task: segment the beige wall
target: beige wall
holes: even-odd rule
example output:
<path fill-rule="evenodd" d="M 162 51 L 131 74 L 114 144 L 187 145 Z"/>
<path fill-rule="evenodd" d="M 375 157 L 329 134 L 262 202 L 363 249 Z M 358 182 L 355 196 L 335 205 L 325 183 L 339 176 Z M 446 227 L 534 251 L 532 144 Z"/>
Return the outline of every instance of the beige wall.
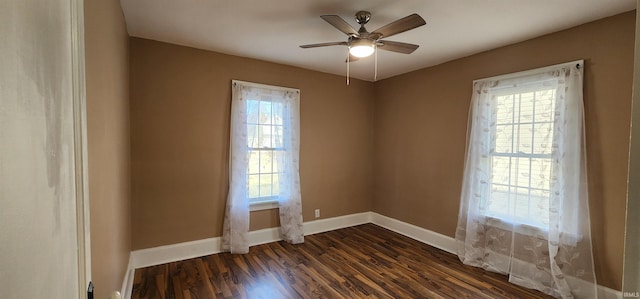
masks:
<path fill-rule="evenodd" d="M 376 83 L 375 122 L 375 186 L 373 211 L 453 237 L 456 227 L 463 170 L 467 118 L 473 80 L 513 72 L 580 59 L 585 59 L 584 95 L 586 115 L 587 146 L 591 216 L 597 278 L 600 284 L 620 290 L 622 278 L 623 244 L 631 95 L 634 43 L 635 12 L 630 12 L 574 28 L 399 76 Z"/>
<path fill-rule="evenodd" d="M 120 290 L 128 263 L 129 253 L 131 249 L 130 196 L 129 92 L 129 67 L 128 38 L 119 0 L 85 1 L 85 43 L 88 153 L 91 239 L 92 279 L 96 287 L 95 298 L 106 298 L 113 290 Z"/>
<path fill-rule="evenodd" d="M 136 38 L 131 38 L 131 90 L 132 194 L 132 249 L 137 249 L 220 236 L 228 186 L 228 159 L 231 79 L 261 83 L 301 89 L 301 159 L 300 170 L 302 190 L 303 214 L 305 221 L 313 220 L 313 210 L 319 208 L 323 218 L 362 212 L 371 211 L 373 158 L 373 83 L 353 80 L 348 88 L 343 77 L 277 64 Z M 251 228 L 256 229 L 278 225 L 277 212 L 273 210 L 252 213 Z"/>
<path fill-rule="evenodd" d="M 301 172 L 304 220 L 313 220 L 313 209 L 320 208 L 324 218 L 372 210 L 452 237 L 456 226 L 463 166 L 467 117 L 472 80 L 579 59 L 585 59 L 585 94 L 590 200 L 596 269 L 600 284 L 619 290 L 621 286 L 625 203 L 634 37 L 634 11 L 552 34 L 374 83 L 355 80 L 347 88 L 342 77 L 261 61 L 135 38 L 131 42 L 132 222 L 133 250 L 219 236 L 221 231 L 227 186 L 228 132 L 230 104 L 230 80 L 235 79 L 297 88 L 301 88 Z M 251 230 L 276 226 L 278 222 L 276 209 L 252 213 Z"/>

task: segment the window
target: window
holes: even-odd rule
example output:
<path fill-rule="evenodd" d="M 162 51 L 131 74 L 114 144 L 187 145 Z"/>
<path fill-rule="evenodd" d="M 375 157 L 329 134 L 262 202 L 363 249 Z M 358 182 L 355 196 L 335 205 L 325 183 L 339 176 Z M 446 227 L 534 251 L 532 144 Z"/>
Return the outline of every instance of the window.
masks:
<path fill-rule="evenodd" d="M 283 200 L 299 197 L 299 91 L 295 89 L 238 81 L 233 81 L 232 87 L 231 158 L 231 173 L 234 189 L 234 194 L 243 198 L 251 205 L 251 210 L 265 209 L 278 207 Z"/>
<path fill-rule="evenodd" d="M 247 186 L 248 198 L 253 202 L 275 200 L 280 193 L 280 179 L 283 175 L 284 168 L 283 165 L 286 152 L 284 147 L 283 136 L 284 126 L 283 105 L 282 101 L 273 97 L 259 97 L 254 98 L 250 98 L 246 101 L 247 117 L 247 143 L 249 156 L 249 160 L 247 172 Z"/>
<path fill-rule="evenodd" d="M 279 208 L 281 232 L 283 240 L 295 244 L 305 242 L 302 224 L 302 207 L 299 171 L 299 110 L 300 92 L 296 89 L 287 88 L 233 80 L 231 86 L 230 142 L 229 173 L 229 189 L 224 219 L 221 249 L 233 253 L 247 253 L 249 249 L 248 238 L 250 211 Z"/>
<path fill-rule="evenodd" d="M 584 112 L 582 94 L 582 70 L 580 61 L 474 81 L 469 118 L 469 135 L 461 197 L 460 218 L 460 229 L 476 231 L 466 225 L 470 223 L 479 223 L 508 230 L 516 229 L 512 224 L 516 224 L 521 233 L 530 234 L 563 232 L 564 242 L 572 243 L 583 235 L 581 228 L 588 227 L 584 222 L 588 213 L 588 201 L 584 125 Z"/>
<path fill-rule="evenodd" d="M 510 282 L 526 287 L 537 289 L 557 297 L 595 298 L 595 278 L 591 243 L 584 122 L 583 85 L 583 61 L 575 61 L 562 64 L 474 81 L 470 107 L 468 140 L 458 222 L 455 235 L 458 255 L 462 263 L 510 275 Z"/>
<path fill-rule="evenodd" d="M 522 87 L 501 88 L 492 91 L 491 100 L 492 117 L 491 148 L 489 161 L 491 172 L 490 190 L 485 209 L 486 215 L 513 222 L 527 224 L 545 228 L 549 223 L 550 180 L 553 176 L 552 158 L 555 106 L 555 86 L 547 83 L 527 84 Z"/>

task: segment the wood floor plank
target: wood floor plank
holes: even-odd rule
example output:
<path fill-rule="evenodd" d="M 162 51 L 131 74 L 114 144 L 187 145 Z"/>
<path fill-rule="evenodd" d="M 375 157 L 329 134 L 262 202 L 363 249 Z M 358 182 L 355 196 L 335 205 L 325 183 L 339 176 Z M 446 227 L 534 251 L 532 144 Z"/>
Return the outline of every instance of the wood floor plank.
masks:
<path fill-rule="evenodd" d="M 293 245 L 285 242 L 277 242 L 253 246 L 248 254 L 238 255 L 223 253 L 135 270 L 132 299 L 247 298 L 439 298 L 552 298 L 539 292 L 526 289 L 510 284 L 505 276 L 480 269 L 463 265 L 456 256 L 372 224 L 357 226 L 305 237 L 305 243 Z"/>

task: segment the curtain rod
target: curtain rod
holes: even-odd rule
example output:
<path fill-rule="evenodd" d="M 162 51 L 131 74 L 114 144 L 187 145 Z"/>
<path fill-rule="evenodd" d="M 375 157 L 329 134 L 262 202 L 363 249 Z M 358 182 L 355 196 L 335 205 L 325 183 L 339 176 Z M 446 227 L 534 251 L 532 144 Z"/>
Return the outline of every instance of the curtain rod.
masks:
<path fill-rule="evenodd" d="M 235 86 L 237 84 L 265 89 L 277 90 L 294 92 L 299 93 L 301 93 L 299 89 L 278 86 L 263 84 L 251 82 L 236 80 L 232 80 L 232 84 Z"/>
<path fill-rule="evenodd" d="M 526 76 L 531 74 L 535 74 L 548 71 L 554 69 L 562 67 L 571 66 L 575 65 L 579 69 L 584 67 L 584 60 L 577 60 L 569 62 L 563 63 L 534 69 L 511 73 L 494 76 L 480 79 L 477 79 L 473 81 L 474 84 L 479 81 L 500 80 L 500 79 L 517 77 Z"/>

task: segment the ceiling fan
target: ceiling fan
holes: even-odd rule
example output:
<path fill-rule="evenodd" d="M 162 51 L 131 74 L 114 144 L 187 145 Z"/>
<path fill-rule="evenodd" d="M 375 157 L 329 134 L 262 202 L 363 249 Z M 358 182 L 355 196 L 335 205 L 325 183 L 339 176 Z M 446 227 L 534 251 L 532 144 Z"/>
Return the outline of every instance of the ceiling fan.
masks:
<path fill-rule="evenodd" d="M 357 31 L 343 19 L 337 15 L 320 15 L 321 18 L 348 36 L 347 41 L 341 42 L 333 42 L 313 44 L 301 45 L 300 48 L 311 48 L 328 46 L 343 45 L 348 47 L 350 55 L 346 62 L 352 61 L 369 56 L 374 53 L 376 49 L 385 50 L 405 54 L 409 54 L 415 51 L 420 45 L 391 41 L 381 39 L 416 28 L 426 24 L 425 20 L 417 14 L 412 14 L 388 24 L 372 32 L 368 32 L 365 27 L 371 17 L 371 13 L 367 11 L 360 11 L 355 14 L 355 18 L 360 27 Z"/>

